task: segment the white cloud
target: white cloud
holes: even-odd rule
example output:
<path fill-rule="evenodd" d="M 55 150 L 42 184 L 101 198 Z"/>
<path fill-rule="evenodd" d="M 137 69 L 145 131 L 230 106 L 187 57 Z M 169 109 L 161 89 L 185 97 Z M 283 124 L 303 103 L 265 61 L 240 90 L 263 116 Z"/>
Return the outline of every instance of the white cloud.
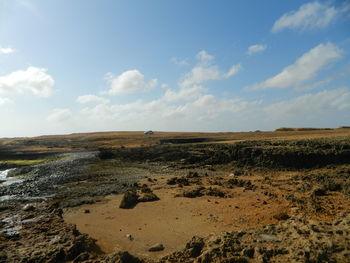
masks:
<path fill-rule="evenodd" d="M 137 119 L 144 118 L 141 116 L 146 116 L 150 117 L 154 115 L 158 115 L 165 110 L 166 107 L 164 103 L 159 100 L 155 100 L 150 102 L 145 102 L 141 100 L 136 101 L 131 103 L 125 104 L 110 105 L 104 104 L 99 104 L 94 107 L 87 107 L 81 110 L 82 114 L 86 115 L 95 120 L 123 120 L 127 121 L 132 119 L 137 121 Z"/>
<path fill-rule="evenodd" d="M 210 120 L 221 117 L 220 115 L 225 113 L 232 114 L 240 113 L 241 112 L 260 103 L 256 101 L 250 102 L 238 98 L 232 99 L 216 99 L 212 94 L 200 95 L 196 94 L 193 98 L 184 104 L 176 105 L 171 104 L 178 98 L 171 97 L 170 100 L 164 98 L 166 95 L 161 99 L 145 102 L 141 100 L 126 104 L 112 105 L 99 104 L 94 107 L 88 107 L 81 110 L 81 113 L 96 121 L 109 120 L 113 120 L 117 122 L 138 123 L 142 120 L 155 123 L 164 123 L 164 121 L 172 121 L 178 119 L 191 122 L 199 122 L 205 120 Z M 176 94 L 173 96 L 179 96 L 183 94 Z"/>
<path fill-rule="evenodd" d="M 73 115 L 70 109 L 54 109 L 52 113 L 48 116 L 47 120 L 51 122 L 63 122 L 68 120 L 72 118 L 73 116 Z"/>
<path fill-rule="evenodd" d="M 295 63 L 283 69 L 282 72 L 262 82 L 249 87 L 246 89 L 254 90 L 258 90 L 272 88 L 284 88 L 293 87 L 298 88 L 299 86 L 307 81 L 312 80 L 316 76 L 318 72 L 326 67 L 331 63 L 343 57 L 343 51 L 332 43 L 327 43 L 325 44 L 321 44 L 312 49 L 303 55 L 295 61 Z"/>
<path fill-rule="evenodd" d="M 83 104 L 93 102 L 103 103 L 104 104 L 109 102 L 109 100 L 92 94 L 86 94 L 88 95 L 83 95 L 78 97 L 76 101 L 81 104 Z"/>
<path fill-rule="evenodd" d="M 266 45 L 256 44 L 255 45 L 251 45 L 248 49 L 247 54 L 250 55 L 254 54 L 255 53 L 264 52 L 262 51 L 266 50 L 267 46 Z"/>
<path fill-rule="evenodd" d="M 186 101 L 195 99 L 199 97 L 206 89 L 203 87 L 199 85 L 193 85 L 195 86 L 181 89 L 177 92 L 171 89 L 167 89 L 165 93 L 161 99 L 167 102 Z"/>
<path fill-rule="evenodd" d="M 120 75 L 112 78 L 110 74 L 109 75 L 110 88 L 107 94 L 114 95 L 125 93 L 130 93 L 143 92 L 148 90 L 156 86 L 158 82 L 157 79 L 153 79 L 148 82 L 145 82 L 144 77 L 145 76 L 139 72 L 141 71 L 135 70 L 131 70 L 124 72 Z"/>
<path fill-rule="evenodd" d="M 0 47 L 0 54 L 10 54 L 15 52 L 15 50 L 14 49 L 9 47 L 5 48 L 6 47 Z"/>
<path fill-rule="evenodd" d="M 237 74 L 241 69 L 242 68 L 240 64 L 236 64 L 238 65 L 233 65 L 230 70 L 226 73 L 224 74 L 224 78 L 229 78 Z"/>
<path fill-rule="evenodd" d="M 198 60 L 202 63 L 208 63 L 214 60 L 215 58 L 215 57 L 209 54 L 204 50 L 200 51 L 196 56 L 197 60 Z"/>
<path fill-rule="evenodd" d="M 188 65 L 188 61 L 185 59 L 181 59 L 176 57 L 172 57 L 171 60 L 171 62 L 175 64 L 176 65 L 180 66 L 184 66 Z"/>
<path fill-rule="evenodd" d="M 6 104 L 7 104 L 12 102 L 13 101 L 7 98 L 1 98 L 0 96 L 0 106 Z"/>
<path fill-rule="evenodd" d="M 266 113 L 269 118 L 278 119 L 286 118 L 287 119 L 292 116 L 308 116 L 308 114 L 313 114 L 325 112 L 329 112 L 333 110 L 338 111 L 350 110 L 350 93 L 349 89 L 345 88 L 339 88 L 332 90 L 326 90 L 319 92 L 315 94 L 306 94 L 290 100 L 284 101 L 279 102 L 265 107 L 262 111 Z"/>
<path fill-rule="evenodd" d="M 273 33 L 279 32 L 285 29 L 304 30 L 308 30 L 324 28 L 330 24 L 333 21 L 341 14 L 348 11 L 348 4 L 344 4 L 342 7 L 338 8 L 333 6 L 329 6 L 328 4 L 315 1 L 303 5 L 296 11 L 292 11 L 281 16 L 274 24 L 271 30 Z"/>
<path fill-rule="evenodd" d="M 213 59 L 214 61 L 214 56 L 210 55 L 206 51 L 202 50 L 196 56 L 198 63 L 195 67 L 192 68 L 190 72 L 186 73 L 182 80 L 179 84 L 181 88 L 187 88 L 193 85 L 198 85 L 204 82 L 211 80 L 219 80 L 231 77 L 236 74 L 237 74 L 241 67 L 240 65 L 233 65 L 229 71 L 225 73 L 226 72 L 221 72 L 218 66 L 212 64 Z"/>
<path fill-rule="evenodd" d="M 226 113 L 232 114 L 239 113 L 249 108 L 260 104 L 260 102 L 256 101 L 249 102 L 242 99 L 237 98 L 231 99 L 218 99 L 214 96 L 210 94 L 200 96 L 200 97 L 193 101 L 186 104 L 167 109 L 168 110 L 164 112 L 163 116 L 167 118 L 180 118 L 195 121 L 214 120 L 223 116 L 220 116 Z"/>
<path fill-rule="evenodd" d="M 35 95 L 41 97 L 47 97 L 51 96 L 53 92 L 54 80 L 48 73 L 46 68 L 29 67 L 25 70 L 19 70 L 11 73 L 5 76 L 0 76 L 0 94 L 21 94 L 27 91 L 31 92 Z"/>
<path fill-rule="evenodd" d="M 333 78 L 327 78 L 322 80 L 321 80 L 314 83 L 308 85 L 302 86 L 297 87 L 296 90 L 301 91 L 311 90 L 321 87 L 323 87 L 328 84 L 331 83 L 332 79 Z"/>
<path fill-rule="evenodd" d="M 319 127 L 331 125 L 335 127 L 339 125 L 338 120 L 332 120 L 336 116 L 344 120 L 350 111 L 350 91 L 346 88 L 333 89 L 311 94 L 307 94 L 291 99 L 263 106 L 261 101 L 249 101 L 239 98 L 218 98 L 211 94 L 200 94 L 192 99 L 180 104 L 173 104 L 174 101 L 168 101 L 163 98 L 147 102 L 140 100 L 130 103 L 113 105 L 101 104 L 81 110 L 81 119 L 88 118 L 83 123 L 90 123 L 89 119 L 93 120 L 93 127 L 103 127 L 107 130 L 115 129 L 136 130 L 149 128 L 159 130 L 176 130 L 201 131 L 208 130 L 212 131 L 247 130 L 265 129 L 269 130 L 283 126 L 308 127 L 312 126 Z"/>
<path fill-rule="evenodd" d="M 180 82 L 180 86 L 184 88 L 197 84 L 200 84 L 206 81 L 211 80 L 219 80 L 222 78 L 222 74 L 220 73 L 219 69 L 216 65 L 212 66 L 207 66 L 197 65 L 188 73 L 184 76 L 183 80 Z"/>

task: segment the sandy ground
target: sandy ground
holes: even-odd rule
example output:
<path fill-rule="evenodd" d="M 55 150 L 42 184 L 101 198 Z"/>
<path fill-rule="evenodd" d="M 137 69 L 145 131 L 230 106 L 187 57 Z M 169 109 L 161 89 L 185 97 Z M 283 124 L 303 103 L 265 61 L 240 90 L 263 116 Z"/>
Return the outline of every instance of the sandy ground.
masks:
<path fill-rule="evenodd" d="M 283 258 L 301 256 L 299 252 L 309 250 L 318 258 L 318 253 L 330 255 L 343 253 L 340 258 L 348 258 L 350 249 L 348 241 L 349 231 L 349 221 L 347 216 L 342 219 L 343 224 L 339 229 L 328 227 L 338 214 L 350 211 L 349 184 L 350 167 L 347 159 L 339 164 L 327 163 L 320 159 L 320 166 L 299 169 L 269 168 L 269 166 L 241 167 L 232 163 L 222 164 L 210 160 L 199 164 L 183 162 L 179 154 L 176 164 L 168 161 L 168 157 L 177 154 L 175 150 L 167 152 L 171 145 L 161 146 L 167 158 L 148 160 L 148 153 L 153 154 L 157 151 L 150 147 L 142 147 L 141 152 L 136 149 L 123 149 L 131 146 L 159 144 L 160 137 L 190 136 L 187 134 L 161 134 L 154 136 L 146 136 L 140 133 L 115 133 L 80 135 L 45 137 L 19 140 L 3 143 L 3 156 L 8 158 L 8 152 L 21 156 L 22 150 L 35 148 L 55 150 L 60 149 L 96 149 L 103 147 L 124 148 L 114 152 L 133 157 L 136 152 L 140 154 L 139 159 L 122 162 L 118 159 L 96 160 L 89 164 L 77 174 L 72 167 L 76 166 L 81 169 L 82 162 L 69 166 L 65 165 L 47 171 L 63 172 L 64 176 L 58 177 L 57 182 L 70 178 L 53 192 L 62 195 L 57 198 L 59 202 L 45 203 L 31 203 L 34 210 L 25 211 L 22 207 L 25 203 L 0 207 L 0 216 L 5 219 L 3 227 L 6 231 L 15 229 L 18 233 L 0 237 L 0 262 L 24 262 L 29 259 L 33 262 L 49 262 L 53 260 L 74 260 L 78 255 L 95 257 L 92 262 L 108 262 L 109 255 L 92 255 L 100 249 L 104 252 L 109 253 L 126 250 L 132 254 L 143 258 L 156 259 L 175 251 L 182 250 L 187 242 L 195 235 L 206 237 L 219 237 L 221 232 L 236 231 L 251 232 L 241 246 L 241 256 L 246 256 L 245 249 L 249 246 L 258 251 L 264 249 L 266 256 L 271 255 L 270 244 L 263 245 L 258 238 L 267 225 L 276 223 L 281 226 L 278 231 L 268 233 L 275 235 L 284 240 L 274 251 L 283 254 Z M 198 136 L 221 137 L 232 142 L 239 140 L 250 139 L 288 140 L 296 138 L 336 137 L 348 139 L 350 129 L 336 130 L 289 132 L 262 132 L 215 134 L 192 134 Z M 127 190 L 134 187 L 135 180 L 148 176 L 140 184 L 147 184 L 161 200 L 138 204 L 132 209 L 119 209 L 121 195 L 105 195 L 122 191 L 118 187 L 124 184 Z M 205 192 L 203 196 L 193 198 L 183 198 L 184 192 L 201 186 L 220 189 L 225 192 L 225 197 L 214 197 Z M 327 139 L 324 143 L 325 150 L 333 145 L 335 150 L 328 151 L 329 157 L 345 156 L 349 143 L 344 143 L 344 148 L 338 149 L 339 144 Z M 48 184 L 38 188 L 34 183 L 25 189 L 34 196 L 31 190 L 47 191 L 47 185 L 53 186 L 51 174 L 43 170 L 42 176 Z M 252 183 L 253 188 L 235 183 L 227 186 L 231 171 L 237 174 L 236 179 Z M 167 185 L 166 180 L 174 176 L 186 178 L 190 181 L 189 185 L 183 184 Z M 281 147 L 280 157 L 284 160 L 290 157 L 286 154 L 293 145 L 277 144 L 275 148 Z M 308 149 L 313 146 L 322 148 L 322 143 L 304 143 L 300 150 L 307 158 Z M 185 147 L 193 156 L 211 150 L 211 145 L 204 149 Z M 159 252 L 148 252 L 149 247 L 156 243 L 162 243 L 166 250 Z M 83 244 L 91 243 L 88 236 L 96 239 L 98 247 L 82 247 L 81 239 L 85 240 Z M 210 238 L 203 253 L 212 251 Z M 189 177 L 190 172 L 199 172 L 200 179 Z M 316 226 L 321 226 L 324 239 L 320 244 L 320 234 Z M 285 253 L 281 249 L 293 244 L 295 240 L 299 241 Z M 234 254 L 236 247 L 229 243 L 224 243 L 220 249 L 230 245 Z M 341 236 L 340 251 L 334 241 Z M 231 242 L 236 236 L 245 235 L 241 232 L 232 234 Z M 281 261 L 277 256 L 276 262 L 293 262 L 289 260 Z M 90 201 L 100 201 L 98 203 L 86 205 Z M 311 232 L 313 240 L 304 234 Z M 38 182 L 34 176 L 29 183 Z M 72 226 L 65 223 L 76 224 L 78 231 Z M 64 207 L 64 221 L 60 216 Z M 339 221 L 334 221 L 334 228 L 339 225 Z M 181 258 L 174 254 L 182 263 L 185 256 Z M 246 153 L 254 153 L 255 147 Z M 303 245 L 306 241 L 310 242 L 310 246 Z M 311 220 L 320 221 L 317 225 Z M 72 205 L 84 205 L 68 208 Z M 287 233 L 284 223 L 288 225 Z M 132 175 L 134 180 L 128 181 Z M 82 199 L 86 196 L 92 199 Z M 287 220 L 282 218 L 292 216 Z M 303 219 L 310 220 L 310 224 Z M 316 156 L 322 159 L 320 154 Z"/>
<path fill-rule="evenodd" d="M 66 222 L 76 224 L 78 229 L 82 232 L 97 240 L 97 244 L 103 251 L 108 253 L 125 250 L 139 257 L 152 259 L 159 258 L 184 248 L 185 244 L 195 235 L 203 237 L 213 234 L 219 234 L 223 232 L 238 231 L 258 226 L 277 223 L 276 216 L 283 214 L 294 215 L 302 213 L 296 205 L 286 200 L 285 195 L 295 193 L 298 183 L 293 178 L 300 172 L 272 171 L 267 174 L 262 172 L 247 176 L 239 176 L 239 180 L 246 180 L 252 182 L 256 188 L 251 190 L 243 187 L 226 188 L 225 183 L 232 177 L 225 173 L 224 177 L 219 175 L 199 178 L 197 182 L 187 186 L 169 185 L 165 182 L 172 175 L 165 175 L 153 176 L 154 181 L 150 183 L 147 179 L 140 180 L 140 185 L 147 184 L 161 200 L 151 202 L 139 203 L 132 209 L 120 209 L 119 205 L 122 199 L 122 195 L 111 195 L 105 198 L 103 202 L 67 209 L 63 215 Z M 350 201 L 338 192 L 334 192 L 319 198 L 320 202 L 327 212 L 320 214 L 306 210 L 310 219 L 329 221 L 333 220 L 336 214 L 350 209 Z M 225 197 L 208 196 L 208 195 L 192 198 L 183 197 L 182 193 L 186 190 L 198 187 L 198 185 L 220 189 L 226 193 Z M 164 251 L 158 252 L 148 252 L 149 248 L 156 243 L 162 243 L 165 247 Z M 222 182 L 221 186 L 213 185 L 213 181 Z M 299 194 L 300 199 L 306 198 Z M 126 236 L 131 235 L 132 241 Z"/>
<path fill-rule="evenodd" d="M 195 235 L 202 236 L 229 231 L 234 231 L 256 226 L 277 222 L 272 216 L 283 212 L 290 213 L 290 205 L 286 200 L 282 199 L 271 201 L 271 197 L 266 196 L 261 191 L 247 190 L 241 187 L 230 190 L 232 197 L 224 198 L 209 196 L 205 196 L 194 198 L 188 198 L 176 196 L 183 190 L 173 186 L 166 186 L 163 182 L 154 187 L 159 189 L 152 191 L 161 199 L 155 202 L 139 203 L 132 209 L 120 209 L 119 205 L 123 195 L 116 195 L 108 196 L 104 202 L 90 205 L 85 205 L 67 210 L 64 216 L 66 222 L 76 224 L 81 233 L 86 233 L 93 238 L 97 239 L 97 245 L 105 252 L 114 252 L 122 250 L 126 250 L 135 255 L 146 258 L 159 258 L 170 253 L 184 248 L 184 244 Z M 148 248 L 156 243 L 161 243 L 165 246 L 165 250 L 161 252 L 148 252 Z M 132 235 L 133 240 L 128 240 L 127 235 Z M 89 209 L 89 213 L 84 212 Z"/>

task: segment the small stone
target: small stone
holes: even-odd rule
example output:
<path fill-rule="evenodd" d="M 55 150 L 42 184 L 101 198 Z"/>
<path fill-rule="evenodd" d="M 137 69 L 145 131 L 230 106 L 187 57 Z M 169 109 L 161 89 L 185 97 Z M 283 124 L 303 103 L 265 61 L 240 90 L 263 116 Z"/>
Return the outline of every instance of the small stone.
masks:
<path fill-rule="evenodd" d="M 22 209 L 24 211 L 34 211 L 36 207 L 35 206 L 30 204 L 26 204 Z"/>
<path fill-rule="evenodd" d="M 248 249 L 244 249 L 243 252 L 244 255 L 250 258 L 254 258 L 254 252 L 255 252 L 254 248 L 246 248 Z"/>
<path fill-rule="evenodd" d="M 90 254 L 87 252 L 83 252 L 77 256 L 73 261 L 74 263 L 78 262 L 82 262 L 90 259 Z"/>
<path fill-rule="evenodd" d="M 336 234 L 342 235 L 343 233 L 343 231 L 341 230 L 336 230 Z"/>
<path fill-rule="evenodd" d="M 277 240 L 277 237 L 273 235 L 266 234 L 262 234 L 258 236 L 260 237 L 260 238 L 264 240 L 271 241 Z"/>
<path fill-rule="evenodd" d="M 130 234 L 126 234 L 126 237 L 131 241 L 135 240 L 134 239 L 134 237 Z"/>
<path fill-rule="evenodd" d="M 164 248 L 163 244 L 158 243 L 150 247 L 148 251 L 153 252 L 160 251 L 164 250 Z"/>
<path fill-rule="evenodd" d="M 90 210 L 89 209 L 85 209 L 84 212 L 85 213 L 90 213 Z"/>
<path fill-rule="evenodd" d="M 152 192 L 148 193 L 144 193 L 138 198 L 138 202 L 148 202 L 155 201 L 159 200 L 158 196 L 157 196 Z"/>

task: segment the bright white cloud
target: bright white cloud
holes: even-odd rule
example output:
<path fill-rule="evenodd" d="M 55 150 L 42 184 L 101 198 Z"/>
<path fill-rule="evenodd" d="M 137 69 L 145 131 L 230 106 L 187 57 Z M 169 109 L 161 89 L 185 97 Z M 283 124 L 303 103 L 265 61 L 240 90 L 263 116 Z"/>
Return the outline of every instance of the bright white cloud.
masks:
<path fill-rule="evenodd" d="M 310 114 L 314 114 L 322 112 L 329 112 L 333 110 L 338 111 L 350 110 L 350 93 L 349 89 L 345 88 L 340 88 L 332 90 L 326 90 L 319 92 L 315 94 L 306 94 L 290 100 L 284 101 L 279 102 L 265 107 L 262 111 L 272 118 L 276 119 L 281 118 L 285 118 L 287 119 L 292 116 L 297 116 L 301 117 L 301 115 L 306 116 Z"/>
<path fill-rule="evenodd" d="M 179 84 L 181 88 L 187 88 L 193 85 L 198 85 L 204 82 L 211 80 L 219 80 L 231 77 L 236 74 L 237 74 L 241 67 L 240 65 L 233 65 L 229 71 L 225 73 L 226 72 L 221 72 L 218 66 L 212 64 L 213 59 L 214 61 L 214 56 L 210 55 L 206 51 L 202 50 L 196 56 L 198 63 L 195 67 L 192 68 L 190 72 L 186 73 L 182 80 Z"/>
<path fill-rule="evenodd" d="M 256 44 L 255 45 L 251 45 L 248 49 L 247 54 L 250 55 L 254 54 L 255 53 L 259 53 L 264 51 L 264 49 L 265 51 L 267 47 L 266 45 Z"/>
<path fill-rule="evenodd" d="M 86 94 L 88 95 L 83 95 L 78 97 L 76 101 L 81 104 L 83 104 L 93 102 L 103 103 L 104 104 L 109 102 L 109 100 L 92 94 Z"/>
<path fill-rule="evenodd" d="M 72 118 L 73 116 L 73 115 L 70 109 L 54 109 L 52 113 L 47 117 L 47 120 L 51 122 L 63 122 L 68 120 Z"/>
<path fill-rule="evenodd" d="M 1 98 L 0 96 L 0 106 L 6 104 L 7 104 L 12 102 L 13 101 L 7 98 Z"/>
<path fill-rule="evenodd" d="M 0 54 L 10 54 L 15 52 L 16 51 L 12 48 L 8 47 L 4 48 L 6 47 L 0 47 Z"/>
<path fill-rule="evenodd" d="M 43 68 L 29 67 L 25 70 L 20 70 L 13 72 L 8 75 L 0 77 L 0 94 L 21 94 L 25 92 L 30 92 L 37 96 L 42 97 L 48 97 L 53 94 L 54 79 L 47 73 L 47 69 Z"/>
<path fill-rule="evenodd" d="M 111 75 L 109 75 L 110 88 L 108 92 L 108 94 L 112 95 L 116 95 L 126 93 L 130 93 L 143 92 L 148 90 L 156 86 L 158 82 L 157 79 L 153 79 L 148 82 L 145 82 L 145 80 L 144 75 L 139 72 L 141 71 L 135 70 L 129 70 L 116 77 L 111 78 Z"/>
<path fill-rule="evenodd" d="M 333 6 L 330 6 L 326 3 L 322 3 L 315 1 L 303 5 L 296 11 L 292 11 L 281 16 L 274 24 L 271 30 L 273 33 L 279 32 L 285 29 L 304 30 L 308 30 L 324 28 L 330 24 L 333 21 L 341 14 L 348 11 L 347 5 L 337 8 Z"/>
<path fill-rule="evenodd" d="M 283 69 L 282 72 L 262 82 L 249 87 L 247 89 L 254 90 L 258 90 L 272 88 L 286 88 L 293 87 L 298 88 L 299 86 L 307 81 L 312 80 L 317 74 L 321 70 L 327 66 L 331 63 L 343 57 L 343 51 L 332 43 L 327 43 L 325 44 L 321 44 L 312 49 L 303 55 L 295 61 L 295 63 Z"/>

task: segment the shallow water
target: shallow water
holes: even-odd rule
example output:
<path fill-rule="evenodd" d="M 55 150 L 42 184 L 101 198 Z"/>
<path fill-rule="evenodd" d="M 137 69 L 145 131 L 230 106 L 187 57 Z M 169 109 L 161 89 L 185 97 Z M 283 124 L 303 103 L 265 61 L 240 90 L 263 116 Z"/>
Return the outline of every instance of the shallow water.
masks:
<path fill-rule="evenodd" d="M 1 171 L 0 172 L 0 186 L 7 186 L 15 183 L 19 183 L 23 182 L 23 180 L 15 177 L 8 177 L 8 173 L 13 170 L 15 169 L 13 168 L 14 169 L 9 169 Z"/>

